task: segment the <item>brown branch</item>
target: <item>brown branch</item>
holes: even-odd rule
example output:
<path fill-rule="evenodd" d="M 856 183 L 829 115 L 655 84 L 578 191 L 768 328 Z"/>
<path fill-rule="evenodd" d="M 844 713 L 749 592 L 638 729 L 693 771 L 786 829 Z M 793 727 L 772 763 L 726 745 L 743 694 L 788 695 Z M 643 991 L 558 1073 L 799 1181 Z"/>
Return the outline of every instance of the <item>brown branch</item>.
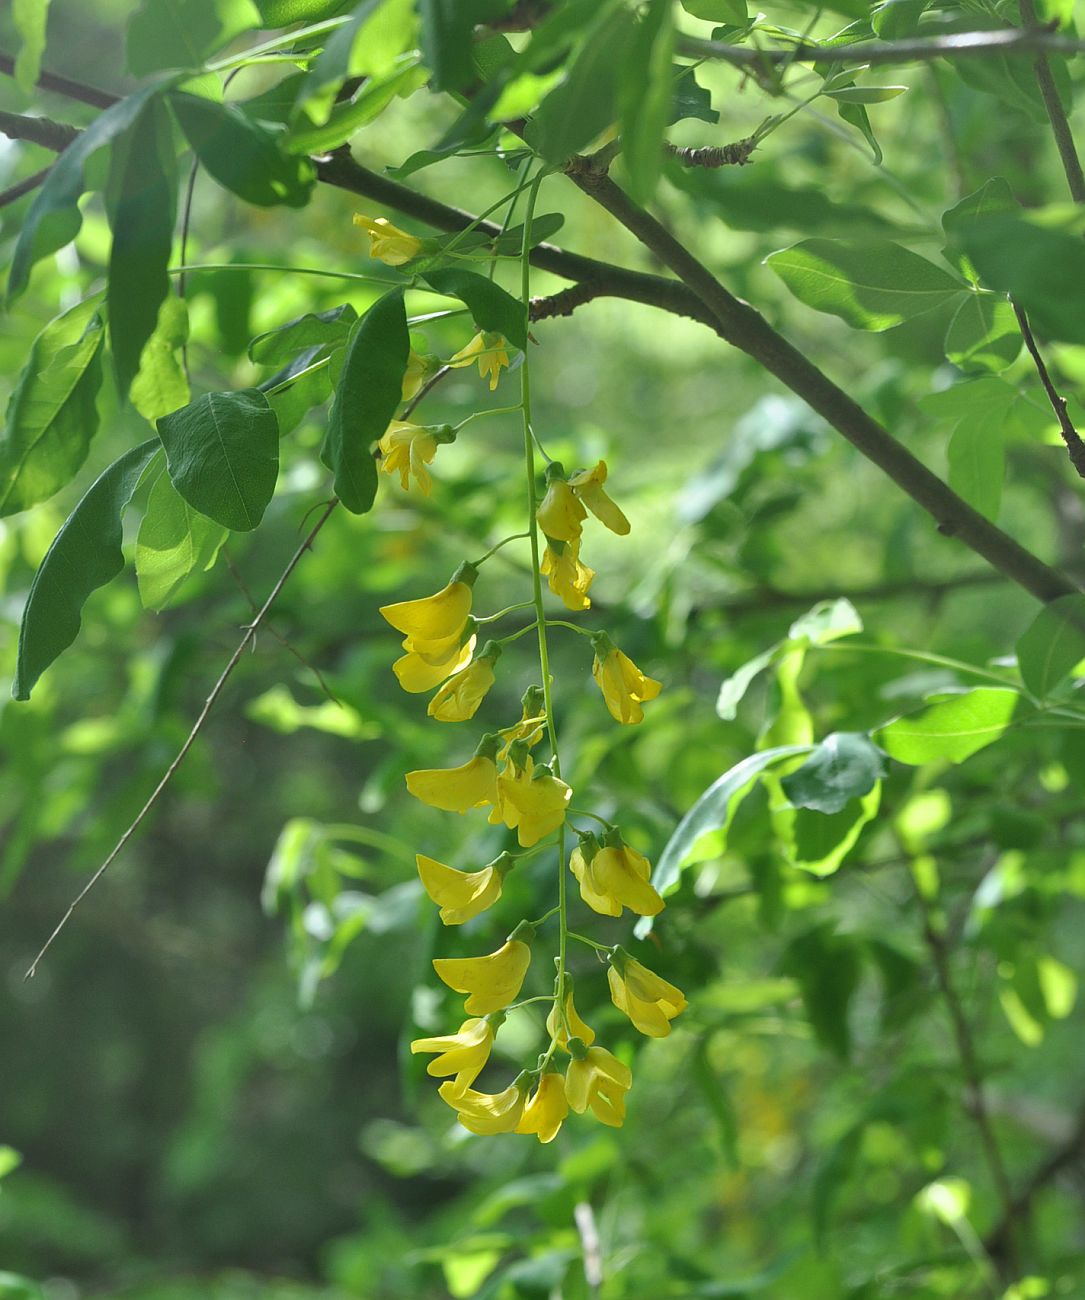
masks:
<path fill-rule="evenodd" d="M 14 140 L 28 141 L 56 153 L 62 152 L 80 133 L 78 129 L 70 125 L 56 122 L 47 117 L 29 116 L 0 111 L 0 133 Z"/>
<path fill-rule="evenodd" d="M 1026 347 L 1033 361 L 1042 385 L 1059 422 L 1060 430 L 1072 464 L 1080 477 L 1085 478 L 1085 444 L 1069 417 L 1066 400 L 1057 392 L 1037 344 L 1026 315 L 1017 303 L 1011 300 L 1014 312 L 1018 321 Z"/>
<path fill-rule="evenodd" d="M 577 186 L 596 200 L 681 279 L 714 315 L 718 334 L 751 357 L 809 405 L 931 515 L 944 535 L 957 537 L 987 561 L 1044 603 L 1078 589 L 1066 576 L 1039 560 L 958 496 L 781 335 L 776 332 L 757 311 L 731 294 L 658 220 L 634 204 L 609 177 L 574 165 L 566 171 Z"/>
<path fill-rule="evenodd" d="M 612 288 L 606 280 L 584 280 L 549 296 L 531 298 L 529 305 L 529 317 L 532 322 L 559 317 L 570 317 L 575 309 L 601 296 L 615 296 Z"/>
<path fill-rule="evenodd" d="M 304 555 L 311 547 L 317 536 L 338 504 L 338 499 L 332 498 L 313 527 L 293 555 L 231 656 L 204 703 L 187 737 L 152 793 L 123 833 L 112 850 L 71 903 L 25 973 L 24 979 L 33 978 L 40 963 L 79 905 L 91 891 L 123 849 L 150 812 L 170 782 L 200 733 L 214 705 L 244 653 L 264 621 L 287 581 Z"/>
<path fill-rule="evenodd" d="M 93 107 L 103 109 L 111 106 L 121 97 L 111 92 L 102 91 L 85 83 L 45 71 L 41 71 L 36 84 L 40 88 L 89 105 Z M 0 52 L 0 73 L 14 77 L 15 60 L 7 54 Z"/>
<path fill-rule="evenodd" d="M 668 142 L 664 142 L 664 152 L 683 166 L 695 168 L 715 169 L 727 166 L 745 166 L 759 143 L 756 137 L 751 136 L 726 145 L 713 147 L 687 148 L 676 146 Z"/>
<path fill-rule="evenodd" d="M 0 209 L 16 202 L 27 194 L 32 192 L 43 184 L 51 171 L 52 167 L 47 167 L 35 173 L 0 193 Z"/>
<path fill-rule="evenodd" d="M 752 69 L 788 66 L 796 62 L 878 65 L 933 61 L 941 58 L 980 57 L 990 54 L 1017 55 L 1078 55 L 1085 52 L 1085 42 L 1052 34 L 1050 25 L 1024 30 L 1015 28 L 964 32 L 929 38 L 860 42 L 847 46 L 834 46 L 803 41 L 783 49 L 768 50 L 735 46 L 719 41 L 680 35 L 675 45 L 678 53 L 692 58 L 722 61 L 737 67 Z"/>
<path fill-rule="evenodd" d="M 1069 122 L 1056 86 L 1049 62 L 1044 52 L 1039 50 L 1033 64 L 1035 76 L 1052 130 L 1072 197 L 1078 203 L 1085 203 L 1085 179 Z M 1020 0 L 1020 13 L 1025 26 L 1025 34 L 1044 30 L 1038 20 L 1034 0 Z"/>

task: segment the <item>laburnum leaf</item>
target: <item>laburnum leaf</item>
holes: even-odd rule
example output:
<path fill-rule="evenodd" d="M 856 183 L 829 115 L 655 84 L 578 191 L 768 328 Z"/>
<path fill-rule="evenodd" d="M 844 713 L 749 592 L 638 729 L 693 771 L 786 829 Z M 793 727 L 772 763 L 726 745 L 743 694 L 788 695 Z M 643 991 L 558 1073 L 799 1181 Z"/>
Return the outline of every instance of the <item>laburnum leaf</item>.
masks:
<path fill-rule="evenodd" d="M 371 444 L 385 432 L 400 402 L 410 343 L 402 290 L 394 290 L 377 301 L 353 327 L 329 417 L 320 459 L 335 473 L 335 492 L 350 512 L 361 515 L 371 508 L 376 493 L 377 471 Z"/>
<path fill-rule="evenodd" d="M 997 213 L 1016 212 L 1020 210 L 1009 184 L 1001 177 L 991 177 L 977 190 L 967 195 L 942 215 L 942 227 L 951 245 L 942 253 L 965 277 L 974 283 L 978 283 L 979 275 L 969 258 L 955 245 L 961 232 L 977 219 Z"/>
<path fill-rule="evenodd" d="M 161 305 L 155 330 L 143 349 L 138 373 L 132 383 L 130 394 L 132 404 L 143 417 L 153 424 L 161 417 L 186 405 L 190 399 L 190 391 L 180 354 L 188 339 L 189 325 L 185 300 L 169 295 Z"/>
<path fill-rule="evenodd" d="M 307 158 L 292 156 L 283 151 L 275 137 L 234 105 L 217 103 L 197 96 L 178 93 L 170 99 L 183 131 L 201 163 L 217 182 L 246 201 L 259 206 L 284 205 L 299 208 L 307 203 L 315 178 L 313 166 Z"/>
<path fill-rule="evenodd" d="M 1005 470 L 1005 446 L 1002 422 L 992 420 L 979 412 L 972 412 L 962 418 L 952 433 L 947 448 L 949 485 L 975 509 L 990 519 L 996 519 L 1000 508 Z"/>
<path fill-rule="evenodd" d="M 917 712 L 897 719 L 874 733 L 878 745 L 893 758 L 910 765 L 914 765 L 943 760 L 958 764 L 998 739 L 1010 725 L 1020 697 L 1015 690 L 996 687 L 981 687 L 929 704 Z"/>
<path fill-rule="evenodd" d="M 50 0 L 13 0 L 12 17 L 15 29 L 20 39 L 20 43 L 15 62 L 14 75 L 20 89 L 29 95 L 37 83 L 46 42 L 46 29 Z"/>
<path fill-rule="evenodd" d="M 175 489 L 167 473 L 161 473 L 152 487 L 136 541 L 135 564 L 140 597 L 145 608 L 158 611 L 173 603 L 192 573 L 210 568 L 229 534 L 227 529 L 194 509 Z"/>
<path fill-rule="evenodd" d="M 1023 341 L 1019 325 L 1009 301 L 1003 297 L 991 294 L 972 293 L 965 297 L 947 330 L 944 347 L 947 360 L 965 372 L 999 373 L 1013 363 L 1020 351 Z"/>
<path fill-rule="evenodd" d="M 1020 672 L 1027 688 L 1042 699 L 1048 696 L 1085 657 L 1085 595 L 1071 594 L 1056 599 L 1041 610 L 1017 643 L 1016 650 Z"/>
<path fill-rule="evenodd" d="M 127 34 L 127 57 L 129 70 L 137 77 L 165 68 L 197 68 L 212 54 L 244 31 L 267 25 L 253 0 L 145 0 L 129 19 Z"/>
<path fill-rule="evenodd" d="M 304 349 L 344 344 L 358 315 L 350 304 L 343 304 L 321 312 L 310 312 L 262 334 L 253 339 L 249 345 L 248 354 L 252 361 L 264 366 L 283 366 Z"/>
<path fill-rule="evenodd" d="M 96 401 L 101 379 L 100 351 L 103 337 L 102 323 L 97 313 L 101 295 L 94 295 L 50 322 L 33 341 L 28 359 L 10 399 L 0 449 L 0 517 L 12 514 L 47 499 L 69 482 L 84 462 L 98 423 Z"/>
<path fill-rule="evenodd" d="M 812 754 L 796 771 L 781 779 L 781 786 L 793 808 L 809 808 L 823 814 L 839 813 L 852 798 L 868 794 L 884 771 L 884 761 L 881 753 L 864 733 L 833 733 L 822 740 Z"/>
<path fill-rule="evenodd" d="M 507 0 L 418 0 L 418 10 L 421 20 L 421 46 L 425 62 L 432 72 L 431 85 L 435 90 L 462 90 L 478 77 L 472 56 L 475 27 L 501 15 L 508 9 Z"/>
<path fill-rule="evenodd" d="M 124 454 L 99 476 L 76 506 L 48 550 L 31 585 L 20 628 L 17 661 L 12 693 L 16 700 L 27 700 L 40 676 L 75 639 L 80 629 L 82 606 L 93 591 L 112 580 L 123 568 L 122 516 L 149 462 L 160 449 L 158 439 L 150 439 Z"/>
<path fill-rule="evenodd" d="M 527 324 L 523 303 L 486 277 L 457 267 L 447 267 L 424 272 L 422 276 L 437 293 L 458 298 L 469 309 L 476 324 L 480 329 L 499 333 L 517 348 L 524 349 L 527 345 Z"/>
<path fill-rule="evenodd" d="M 232 392 L 212 392 L 161 418 L 156 425 L 166 454 L 169 475 L 178 492 L 198 511 L 233 531 L 250 531 L 258 525 L 273 494 L 278 473 L 279 430 L 277 420 L 264 394 L 255 389 Z"/>
<path fill-rule="evenodd" d="M 674 94 L 671 68 L 674 40 L 671 0 L 652 0 L 644 12 L 629 45 L 626 64 L 620 81 L 618 94 L 622 134 L 622 158 L 629 175 L 630 191 L 638 202 L 645 203 L 654 193 L 662 167 L 664 130 L 673 117 Z"/>

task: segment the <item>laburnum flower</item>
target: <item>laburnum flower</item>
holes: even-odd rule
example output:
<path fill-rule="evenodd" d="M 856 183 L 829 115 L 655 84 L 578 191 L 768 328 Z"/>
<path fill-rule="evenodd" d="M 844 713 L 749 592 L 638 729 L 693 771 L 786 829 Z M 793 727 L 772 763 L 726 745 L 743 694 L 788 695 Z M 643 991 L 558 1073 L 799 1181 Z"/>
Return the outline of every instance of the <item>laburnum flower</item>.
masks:
<path fill-rule="evenodd" d="M 442 642 L 420 642 L 427 649 L 421 650 L 410 650 L 393 663 L 392 668 L 402 688 L 409 693 L 421 693 L 431 690 L 453 674 L 470 663 L 477 638 L 472 634 L 461 645 L 459 635 Z M 409 645 L 412 639 L 408 637 L 404 644 Z"/>
<path fill-rule="evenodd" d="M 594 910 L 604 915 L 619 916 L 624 906 L 641 915 L 657 915 L 666 904 L 649 881 L 651 867 L 649 861 L 624 842 L 619 832 L 615 830 L 607 833 L 602 842 L 592 833 L 583 833 L 570 858 L 570 867 L 579 884 L 582 898 Z"/>
<path fill-rule="evenodd" d="M 386 218 L 372 218 L 355 212 L 352 224 L 366 231 L 369 238 L 369 256 L 391 266 L 400 266 L 416 258 L 423 249 L 422 241 L 397 227 Z"/>
<path fill-rule="evenodd" d="M 420 643 L 444 642 L 460 636 L 470 614 L 473 596 L 473 587 L 478 575 L 477 568 L 473 564 L 465 563 L 460 565 L 447 585 L 433 595 L 380 607 L 380 614 L 391 626 L 405 635 L 411 643 L 409 648 L 417 650 L 427 648 Z"/>
<path fill-rule="evenodd" d="M 423 1052 L 439 1053 L 427 1066 L 427 1072 L 434 1077 L 455 1076 L 448 1085 L 451 1092 L 461 1093 L 472 1084 L 486 1064 L 492 1050 L 495 1032 L 504 1018 L 500 1012 L 490 1016 L 465 1020 L 455 1034 L 415 1039 L 410 1046 L 412 1054 Z"/>
<path fill-rule="evenodd" d="M 556 1135 L 569 1111 L 564 1082 L 560 1074 L 552 1069 L 541 1074 L 535 1091 L 526 1103 L 515 1131 L 521 1134 L 535 1134 L 540 1143 L 549 1143 Z"/>
<path fill-rule="evenodd" d="M 464 721 L 473 717 L 485 696 L 495 681 L 494 664 L 502 651 L 500 642 L 488 641 L 479 656 L 448 679 L 432 698 L 427 709 L 428 715 L 440 721 L 451 722 Z"/>
<path fill-rule="evenodd" d="M 530 847 L 559 827 L 565 820 L 567 806 L 573 791 L 545 765 L 531 766 L 529 757 L 522 765 L 512 759 L 517 745 L 524 742 L 516 742 L 510 749 L 510 769 L 498 777 L 498 791 L 503 818 L 509 829 L 516 829 L 520 847 Z"/>
<path fill-rule="evenodd" d="M 524 1071 L 507 1089 L 497 1094 L 481 1093 L 469 1088 L 457 1092 L 453 1081 L 444 1082 L 438 1089 L 439 1096 L 457 1111 L 459 1123 L 470 1132 L 485 1136 L 515 1131 L 522 1117 L 529 1087 L 529 1075 Z"/>
<path fill-rule="evenodd" d="M 589 1045 L 594 1041 L 595 1033 L 580 1017 L 575 1008 L 572 982 L 572 978 L 567 972 L 565 976 L 564 1009 L 564 1018 L 559 1013 L 556 1001 L 547 1017 L 546 1027 L 551 1037 L 561 1047 L 567 1049 L 570 1038 L 579 1038 L 584 1044 Z"/>
<path fill-rule="evenodd" d="M 491 392 L 497 388 L 501 367 L 509 367 L 508 343 L 500 333 L 485 331 L 480 331 L 461 349 L 450 358 L 448 365 L 453 368 L 463 368 L 477 361 L 480 377 L 489 379 L 489 388 Z"/>
<path fill-rule="evenodd" d="M 651 971 L 619 947 L 611 953 L 608 977 L 613 1004 L 626 1015 L 638 1030 L 648 1036 L 656 1038 L 667 1037 L 671 1031 L 671 1021 L 687 1007 L 687 1000 L 679 989 Z"/>
<path fill-rule="evenodd" d="M 620 1127 L 625 1117 L 625 1094 L 632 1085 L 632 1072 L 608 1050 L 598 1046 L 588 1046 L 577 1038 L 572 1038 L 568 1047 L 573 1057 L 566 1074 L 565 1091 L 570 1107 L 580 1115 L 590 1108 L 597 1119 L 611 1127 Z"/>
<path fill-rule="evenodd" d="M 485 957 L 435 957 L 432 964 L 438 978 L 458 993 L 469 994 L 463 1009 L 473 1016 L 483 1016 L 490 1011 L 502 1011 L 515 1000 L 531 962 L 531 951 L 524 939 L 530 940 L 536 931 L 525 921 L 521 922 L 496 952 L 487 953 Z"/>
<path fill-rule="evenodd" d="M 463 814 L 474 808 L 498 803 L 497 768 L 494 759 L 501 742 L 497 734 L 487 734 L 481 740 L 473 758 L 459 767 L 448 769 L 418 769 L 405 774 L 408 791 L 426 805 Z"/>
<path fill-rule="evenodd" d="M 429 496 L 432 488 L 432 479 L 426 466 L 434 459 L 438 445 L 455 441 L 456 431 L 448 424 L 438 426 L 418 425 L 408 421 L 392 420 L 378 443 L 381 453 L 380 470 L 388 474 L 399 473 L 402 488 L 408 491 L 412 474 L 423 496 Z"/>
<path fill-rule="evenodd" d="M 582 531 L 582 522 L 586 517 L 586 510 L 563 477 L 563 469 L 559 462 L 552 462 L 547 468 L 547 489 L 536 513 L 536 520 L 547 538 L 565 542 L 573 542 L 580 538 Z"/>
<path fill-rule="evenodd" d="M 546 719 L 543 689 L 538 686 L 529 686 L 522 697 L 522 712 L 521 719 L 511 727 L 500 729 L 499 734 L 504 744 L 497 757 L 499 762 L 507 759 L 509 748 L 514 741 L 521 740 L 530 748 L 537 744 L 545 732 Z"/>
<path fill-rule="evenodd" d="M 616 647 L 604 631 L 593 635 L 591 639 L 595 654 L 592 670 L 593 676 L 603 695 L 607 708 L 616 721 L 623 724 L 639 724 L 643 719 L 642 703 L 657 698 L 662 683 L 645 675 L 632 660 Z"/>
<path fill-rule="evenodd" d="M 602 487 L 607 477 L 607 465 L 601 459 L 592 470 L 585 470 L 573 475 L 568 481 L 569 488 L 582 503 L 611 531 L 620 535 L 627 535 L 630 531 L 630 525 L 625 515 Z"/>
<path fill-rule="evenodd" d="M 408 401 L 417 395 L 427 377 L 435 365 L 435 359 L 425 354 L 419 353 L 413 347 L 409 349 L 407 363 L 402 382 L 401 397 L 403 401 Z"/>
<path fill-rule="evenodd" d="M 501 895 L 504 877 L 514 864 L 514 859 L 508 853 L 504 853 L 477 872 L 461 872 L 425 855 L 416 854 L 416 864 L 423 887 L 430 899 L 440 907 L 440 920 L 446 925 L 459 925 L 479 914 L 493 904 Z"/>
<path fill-rule="evenodd" d="M 548 540 L 540 566 L 541 574 L 547 578 L 550 590 L 559 597 L 567 608 L 574 611 L 579 611 L 589 608 L 591 603 L 587 593 L 595 577 L 595 572 L 581 563 L 579 557 L 580 541 L 563 542 L 555 540 Z"/>

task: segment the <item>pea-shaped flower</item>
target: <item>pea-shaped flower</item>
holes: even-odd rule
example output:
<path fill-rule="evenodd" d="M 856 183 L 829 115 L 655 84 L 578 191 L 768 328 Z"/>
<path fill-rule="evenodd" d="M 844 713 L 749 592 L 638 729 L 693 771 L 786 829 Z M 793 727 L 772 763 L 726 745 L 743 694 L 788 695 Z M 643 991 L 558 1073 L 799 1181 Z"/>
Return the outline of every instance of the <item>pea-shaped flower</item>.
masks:
<path fill-rule="evenodd" d="M 568 481 L 570 489 L 583 504 L 611 531 L 620 535 L 627 535 L 630 531 L 630 525 L 625 515 L 602 487 L 607 477 L 607 465 L 601 459 L 593 469 L 574 474 Z"/>
<path fill-rule="evenodd" d="M 440 721 L 451 722 L 470 720 L 477 711 L 483 699 L 495 681 L 494 664 L 502 651 L 501 643 L 489 640 L 477 658 L 450 677 L 431 699 L 427 711 L 428 715 Z"/>
<path fill-rule="evenodd" d="M 426 465 L 432 462 L 439 445 L 455 441 L 455 431 L 448 425 L 431 426 L 418 425 L 408 421 L 392 420 L 379 440 L 381 454 L 380 470 L 388 474 L 399 473 L 402 489 L 409 490 L 412 475 L 422 494 L 429 497 L 432 487 L 432 480 Z"/>
<path fill-rule="evenodd" d="M 572 981 L 572 976 L 566 973 L 565 980 L 564 1007 L 564 1016 L 560 1015 L 557 1003 L 553 1005 L 546 1021 L 547 1031 L 560 1047 L 567 1049 L 570 1038 L 579 1038 L 584 1044 L 589 1045 L 594 1041 L 595 1033 L 580 1017 L 575 1008 Z"/>
<path fill-rule="evenodd" d="M 458 1092 L 451 1081 L 443 1083 L 438 1090 L 440 1096 L 457 1111 L 459 1123 L 470 1132 L 485 1136 L 515 1131 L 522 1117 L 529 1087 L 529 1077 L 525 1071 L 508 1088 L 497 1094 L 480 1093 L 470 1088 Z"/>
<path fill-rule="evenodd" d="M 575 541 L 581 537 L 582 522 L 586 517 L 586 510 L 562 475 L 563 471 L 559 462 L 552 462 L 547 468 L 547 489 L 536 513 L 536 520 L 547 538 L 567 542 Z"/>
<path fill-rule="evenodd" d="M 591 636 L 595 656 L 592 669 L 593 676 L 603 695 L 607 708 L 616 721 L 625 724 L 639 724 L 643 719 L 642 703 L 657 698 L 662 683 L 645 675 L 632 660 L 616 647 L 604 631 Z"/>
<path fill-rule="evenodd" d="M 539 570 L 547 579 L 550 590 L 561 599 L 566 608 L 576 612 L 590 608 L 591 602 L 587 595 L 596 574 L 579 560 L 580 541 L 561 542 L 555 539 L 553 543 L 547 543 Z"/>
<path fill-rule="evenodd" d="M 671 1021 L 687 1007 L 687 1000 L 680 990 L 645 967 L 618 946 L 611 955 L 608 976 L 612 1000 L 615 1006 L 629 1017 L 636 1028 L 647 1036 L 658 1038 L 669 1036 L 671 1030 Z"/>
<path fill-rule="evenodd" d="M 412 1054 L 431 1052 L 440 1054 L 427 1064 L 427 1072 L 434 1077 L 454 1076 L 449 1090 L 460 1094 L 472 1084 L 484 1067 L 492 1051 L 495 1030 L 503 1019 L 499 1012 L 496 1016 L 466 1019 L 455 1034 L 415 1039 L 410 1046 Z"/>
<path fill-rule="evenodd" d="M 379 611 L 387 622 L 411 641 L 410 649 L 421 649 L 420 643 L 443 642 L 459 637 L 470 614 L 473 596 L 473 587 L 478 575 L 477 567 L 465 562 L 456 571 L 449 583 L 439 591 L 430 596 L 383 606 Z"/>
<path fill-rule="evenodd" d="M 431 690 L 471 662 L 477 638 L 473 634 L 461 645 L 459 635 L 438 643 L 420 642 L 425 646 L 451 647 L 443 651 L 437 650 L 418 651 L 412 649 L 393 663 L 392 668 L 402 688 L 409 693 L 421 693 Z M 405 644 L 411 645 L 411 638 L 407 638 Z"/>
<path fill-rule="evenodd" d="M 416 864 L 422 884 L 427 894 L 440 908 L 440 920 L 446 925 L 459 925 L 479 914 L 497 901 L 501 894 L 504 877 L 515 863 L 511 855 L 504 853 L 481 870 L 474 872 L 461 872 L 425 855 L 416 854 Z"/>
<path fill-rule="evenodd" d="M 505 824 L 511 829 L 516 829 L 520 847 L 530 847 L 559 827 L 565 820 L 567 806 L 573 791 L 545 765 L 534 767 L 513 765 L 511 772 L 502 774 L 498 779 L 498 791 Z"/>
<path fill-rule="evenodd" d="M 449 360 L 448 365 L 453 368 L 463 368 L 477 361 L 480 377 L 489 379 L 489 391 L 495 390 L 498 384 L 501 368 L 509 366 L 508 343 L 500 333 L 485 331 L 480 331 L 461 349 Z"/>
<path fill-rule="evenodd" d="M 571 856 L 570 867 L 579 884 L 582 898 L 594 910 L 604 915 L 619 916 L 624 906 L 641 915 L 650 916 L 658 914 L 666 904 L 649 881 L 651 867 L 649 861 L 624 842 L 617 830 L 606 833 L 602 843 L 591 833 L 582 834 L 580 843 Z"/>
<path fill-rule="evenodd" d="M 430 806 L 463 814 L 476 807 L 498 803 L 497 769 L 494 758 L 500 745 L 500 737 L 490 733 L 482 738 L 473 758 L 459 767 L 448 769 L 419 769 L 405 774 L 408 791 L 422 802 Z"/>
<path fill-rule="evenodd" d="M 527 1102 L 515 1131 L 521 1134 L 534 1134 L 543 1145 L 554 1139 L 569 1111 L 569 1104 L 566 1097 L 564 1082 L 560 1074 L 553 1070 L 549 1070 L 540 1077 L 535 1091 Z"/>
<path fill-rule="evenodd" d="M 391 266 L 400 266 L 416 258 L 422 250 L 422 241 L 397 227 L 386 218 L 371 218 L 363 214 L 354 213 L 353 225 L 365 230 L 369 238 L 369 256 Z"/>
<path fill-rule="evenodd" d="M 508 1007 L 517 997 L 531 961 L 531 950 L 524 938 L 533 936 L 533 929 L 526 923 L 521 923 L 501 948 L 482 957 L 433 959 L 432 963 L 439 978 L 453 990 L 469 995 L 465 1003 L 465 1010 L 471 1015 L 482 1015 Z"/>
<path fill-rule="evenodd" d="M 573 1059 L 567 1069 L 565 1091 L 570 1107 L 580 1115 L 590 1108 L 597 1119 L 610 1127 L 621 1127 L 625 1117 L 625 1094 L 632 1085 L 632 1072 L 607 1049 L 597 1046 L 588 1046 L 574 1037 L 569 1043 Z"/>

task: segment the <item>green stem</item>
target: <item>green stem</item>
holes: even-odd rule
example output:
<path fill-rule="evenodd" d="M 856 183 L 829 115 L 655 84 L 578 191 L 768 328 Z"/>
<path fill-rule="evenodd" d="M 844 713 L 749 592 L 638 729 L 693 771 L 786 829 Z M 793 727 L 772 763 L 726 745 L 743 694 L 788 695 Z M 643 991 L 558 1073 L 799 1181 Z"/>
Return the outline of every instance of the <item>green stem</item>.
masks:
<path fill-rule="evenodd" d="M 522 408 L 518 405 L 509 407 L 492 408 L 474 412 L 454 426 L 456 433 L 475 420 L 489 416 L 519 413 Z M 497 351 L 493 349 L 481 352 L 472 356 L 471 360 L 475 361 L 475 356 L 487 355 L 491 351 Z"/>
<path fill-rule="evenodd" d="M 482 625 L 497 621 L 511 613 L 527 608 L 533 608 L 533 601 L 528 601 L 511 605 L 489 616 L 475 618 L 475 624 Z"/>
<path fill-rule="evenodd" d="M 270 271 L 338 279 L 383 285 L 389 288 L 395 288 L 403 285 L 404 281 L 358 273 L 307 267 L 266 263 L 200 263 L 182 265 L 168 269 L 168 275 L 178 275 L 203 271 Z"/>
<path fill-rule="evenodd" d="M 563 627 L 583 636 L 590 636 L 593 634 L 589 630 L 562 619 L 546 619 L 547 626 L 558 627 Z"/>
<path fill-rule="evenodd" d="M 536 628 L 536 619 L 532 621 L 516 632 L 502 638 L 498 638 L 503 646 L 512 643 Z"/>
<path fill-rule="evenodd" d="M 330 357 L 326 357 L 310 366 L 293 374 L 287 379 L 263 391 L 265 396 L 276 394 L 290 387 L 303 377 L 309 374 L 321 370 L 330 364 Z"/>
<path fill-rule="evenodd" d="M 568 931 L 568 937 L 576 940 L 600 952 L 610 953 L 614 950 L 611 946 L 605 945 L 580 934 L 576 932 Z"/>
<path fill-rule="evenodd" d="M 596 821 L 609 830 L 613 828 L 613 824 L 594 813 L 584 810 L 576 808 L 570 806 L 569 813 L 577 816 L 586 817 Z"/>
<path fill-rule="evenodd" d="M 850 642 L 846 643 L 829 643 L 810 647 L 817 651 L 871 653 L 895 656 L 946 668 L 981 679 L 1018 692 L 1031 700 L 1029 693 L 1008 677 L 949 657 L 927 652 Z"/>
<path fill-rule="evenodd" d="M 290 46 L 303 39 L 331 32 L 343 26 L 351 20 L 345 16 L 324 20 L 271 39 L 237 54 L 207 65 L 207 72 L 221 72 L 237 67 L 243 66 L 251 60 L 256 59 L 265 54 Z"/>
<path fill-rule="evenodd" d="M 507 544 L 515 540 L 522 540 L 530 535 L 526 532 L 511 535 L 506 537 L 492 547 L 478 560 L 474 562 L 477 567 L 487 560 L 499 550 Z"/>

